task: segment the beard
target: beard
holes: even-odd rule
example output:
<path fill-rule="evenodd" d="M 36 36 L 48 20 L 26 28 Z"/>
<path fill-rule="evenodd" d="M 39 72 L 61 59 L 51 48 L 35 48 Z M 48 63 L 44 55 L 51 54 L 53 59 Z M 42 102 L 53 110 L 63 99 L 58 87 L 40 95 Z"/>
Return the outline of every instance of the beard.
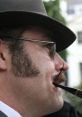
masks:
<path fill-rule="evenodd" d="M 39 75 L 40 73 L 40 72 L 36 66 L 34 65 L 33 64 L 32 60 L 30 56 L 24 52 L 23 48 L 19 50 L 15 50 L 12 54 L 12 62 L 11 60 L 12 64 L 11 62 L 12 66 L 11 70 L 15 76 L 22 77 L 35 77 Z"/>

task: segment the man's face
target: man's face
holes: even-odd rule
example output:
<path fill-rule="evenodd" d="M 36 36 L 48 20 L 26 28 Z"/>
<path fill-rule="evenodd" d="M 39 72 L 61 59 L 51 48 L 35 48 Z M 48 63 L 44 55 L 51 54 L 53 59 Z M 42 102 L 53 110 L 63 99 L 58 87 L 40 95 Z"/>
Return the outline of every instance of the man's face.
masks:
<path fill-rule="evenodd" d="M 18 96 L 19 102 L 22 101 L 27 106 L 27 110 L 30 109 L 34 109 L 32 110 L 42 115 L 52 112 L 54 112 L 60 109 L 63 105 L 63 101 L 62 94 L 60 89 L 55 87 L 53 84 L 53 77 L 57 77 L 60 72 L 61 67 L 64 62 L 57 53 L 55 55 L 53 59 L 51 59 L 49 55 L 49 51 L 47 48 L 39 46 L 38 44 L 27 41 L 24 41 L 23 44 L 23 50 L 19 52 L 19 55 L 17 55 L 13 56 L 12 64 L 11 69 L 13 76 L 17 78 L 16 79 L 14 78 L 14 83 L 12 84 L 15 84 L 14 90 L 14 92 L 16 87 L 17 98 Z M 46 36 L 41 32 L 35 29 L 33 29 L 29 31 L 25 31 L 22 36 L 22 38 L 26 39 L 30 39 L 35 40 L 33 39 L 40 40 L 44 40 L 48 41 L 48 37 Z M 65 67 L 64 69 L 66 69 Z"/>

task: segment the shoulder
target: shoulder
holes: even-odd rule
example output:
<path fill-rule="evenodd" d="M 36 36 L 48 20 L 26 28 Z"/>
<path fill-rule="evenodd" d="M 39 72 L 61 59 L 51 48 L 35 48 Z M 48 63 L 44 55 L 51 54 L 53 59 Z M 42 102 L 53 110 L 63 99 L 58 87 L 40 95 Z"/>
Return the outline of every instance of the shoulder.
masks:
<path fill-rule="evenodd" d="M 70 103 L 66 102 L 64 102 L 64 105 L 62 109 L 58 111 L 48 115 L 45 117 L 82 117 L 82 115 L 77 111 L 76 110 Z"/>
<path fill-rule="evenodd" d="M 60 110 L 60 114 L 62 114 L 62 117 L 65 117 L 63 116 L 68 117 L 82 117 L 82 115 L 74 108 L 76 107 L 74 107 L 69 103 L 65 101 L 64 104 L 63 108 Z M 57 113 L 59 113 L 58 111 Z M 64 116 L 64 114 L 65 114 L 65 115 Z"/>
<path fill-rule="evenodd" d="M 4 113 L 0 111 L 0 117 L 7 117 Z"/>

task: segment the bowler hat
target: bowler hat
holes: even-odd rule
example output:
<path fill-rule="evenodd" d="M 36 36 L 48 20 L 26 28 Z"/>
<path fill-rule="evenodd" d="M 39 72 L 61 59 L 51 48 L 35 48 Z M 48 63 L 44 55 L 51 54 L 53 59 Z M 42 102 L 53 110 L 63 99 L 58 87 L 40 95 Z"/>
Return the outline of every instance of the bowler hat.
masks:
<path fill-rule="evenodd" d="M 54 19 L 49 17 L 47 14 L 44 6 L 42 0 L 0 0 L 0 28 L 3 27 L 8 27 L 24 25 L 27 26 L 25 25 L 31 24 L 31 25 L 33 24 L 41 26 L 44 28 L 48 29 L 52 32 L 54 36 L 52 40 L 53 41 L 55 41 L 57 45 L 57 52 L 61 51 L 68 47 L 71 43 L 72 44 L 75 39 L 76 38 L 74 33 L 72 31 L 62 24 Z"/>

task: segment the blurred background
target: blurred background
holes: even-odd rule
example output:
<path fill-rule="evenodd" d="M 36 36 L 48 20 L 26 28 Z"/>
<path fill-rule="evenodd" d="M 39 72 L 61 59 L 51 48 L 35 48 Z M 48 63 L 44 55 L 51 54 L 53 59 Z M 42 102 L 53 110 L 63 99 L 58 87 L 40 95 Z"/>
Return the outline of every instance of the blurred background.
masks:
<path fill-rule="evenodd" d="M 69 69 L 66 74 L 67 81 L 66 79 L 65 85 L 68 86 L 76 88 L 82 89 L 82 0 L 43 0 L 45 6 L 48 14 L 50 17 L 54 18 L 58 21 L 59 21 L 68 27 L 76 34 L 76 38 L 77 38 L 75 42 L 68 48 L 64 51 L 59 54 L 63 57 L 63 59 L 68 62 L 69 67 Z M 73 106 L 82 113 L 82 99 L 76 97 L 71 94 L 70 94 L 66 92 L 64 92 L 64 96 L 65 100 L 69 101 Z"/>

